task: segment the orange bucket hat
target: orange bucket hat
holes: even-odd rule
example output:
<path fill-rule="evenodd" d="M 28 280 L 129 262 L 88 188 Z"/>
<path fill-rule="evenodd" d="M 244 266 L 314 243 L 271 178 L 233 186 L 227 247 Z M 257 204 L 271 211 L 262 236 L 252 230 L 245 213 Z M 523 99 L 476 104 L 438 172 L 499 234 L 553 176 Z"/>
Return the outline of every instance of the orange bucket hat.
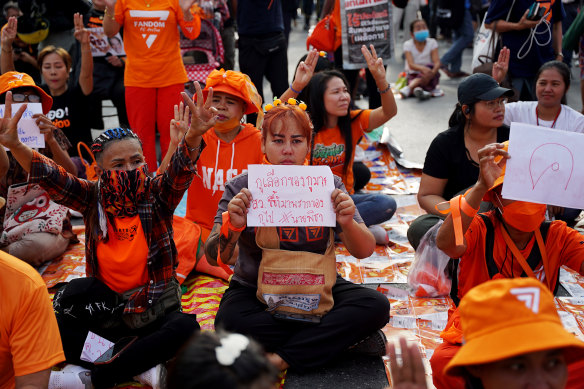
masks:
<path fill-rule="evenodd" d="M 555 349 L 563 349 L 567 362 L 570 363 L 584 358 L 584 342 L 579 340 L 571 333 L 565 330 L 555 307 L 554 297 L 545 285 L 533 278 L 514 278 L 488 281 L 473 288 L 464 296 L 459 306 L 460 319 L 463 333 L 463 345 L 444 370 L 447 375 L 462 375 L 464 366 L 486 364 L 529 353 Z"/>
<path fill-rule="evenodd" d="M 205 87 L 203 91 L 203 95 L 206 100 L 209 89 L 212 87 L 214 92 L 223 92 L 236 97 L 244 101 L 246 105 L 244 114 L 258 113 L 258 120 L 263 119 L 262 104 L 262 99 L 252 81 L 246 74 L 235 71 L 221 69 L 212 71 L 207 78 Z M 261 126 L 261 122 L 256 127 Z"/>
<path fill-rule="evenodd" d="M 27 74 L 14 71 L 4 73 L 0 77 L 0 95 L 2 95 L 9 91 L 17 88 L 28 87 L 34 88 L 40 96 L 42 105 L 43 113 L 46 114 L 51 109 L 53 102 L 52 97 L 46 93 L 43 89 L 37 86 L 31 76 Z"/>

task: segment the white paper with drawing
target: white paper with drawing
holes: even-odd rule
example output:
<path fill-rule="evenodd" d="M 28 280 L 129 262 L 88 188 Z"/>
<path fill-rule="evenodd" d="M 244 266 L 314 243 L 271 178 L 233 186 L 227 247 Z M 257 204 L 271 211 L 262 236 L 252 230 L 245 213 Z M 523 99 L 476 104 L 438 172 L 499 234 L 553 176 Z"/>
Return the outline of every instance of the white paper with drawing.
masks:
<path fill-rule="evenodd" d="M 510 158 L 507 162 L 502 194 L 504 198 L 580 209 L 584 208 L 584 155 L 584 134 L 558 130 L 512 122 L 511 127 L 509 146 Z"/>
<path fill-rule="evenodd" d="M 331 195 L 334 189 L 334 180 L 329 166 L 267 165 L 248 165 L 248 187 L 253 197 L 246 220 L 248 226 L 336 226 L 336 218 L 332 204 Z"/>
<path fill-rule="evenodd" d="M 45 138 L 40 132 L 40 130 L 32 116 L 37 113 L 42 114 L 42 103 L 28 103 L 26 109 L 18 123 L 18 134 L 22 143 L 32 148 L 45 148 Z M 14 115 L 22 105 L 22 103 L 14 103 L 12 106 L 12 114 Z M 4 117 L 5 105 L 1 103 L 0 108 L 0 117 Z"/>

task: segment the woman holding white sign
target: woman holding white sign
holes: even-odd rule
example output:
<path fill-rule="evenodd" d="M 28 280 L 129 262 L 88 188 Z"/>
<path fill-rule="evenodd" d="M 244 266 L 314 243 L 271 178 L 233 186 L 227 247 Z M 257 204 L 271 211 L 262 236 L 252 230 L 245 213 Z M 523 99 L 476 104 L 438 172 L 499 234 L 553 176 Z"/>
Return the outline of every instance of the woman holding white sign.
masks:
<path fill-rule="evenodd" d="M 331 196 L 332 206 L 336 215 L 336 225 L 334 229 L 322 227 L 247 227 L 247 216 L 253 197 L 248 189 L 248 173 L 243 173 L 227 184 L 215 218 L 215 225 L 204 247 L 208 261 L 223 265 L 221 259 L 231 259 L 236 245 L 239 250 L 232 280 L 222 299 L 215 323 L 217 327 L 251 336 L 263 345 L 271 362 L 281 370 L 290 366 L 302 370 L 324 364 L 340 353 L 354 345 L 355 350 L 374 355 L 385 355 L 385 338 L 380 329 L 389 321 L 389 304 L 386 298 L 378 292 L 355 285 L 341 278 L 336 272 L 333 237 L 335 231 L 352 255 L 359 258 L 368 257 L 374 250 L 375 240 L 364 224 L 353 201 L 346 191 L 340 178 L 334 176 L 334 190 Z M 307 115 L 298 105 L 280 105 L 267 111 L 262 129 L 262 149 L 265 154 L 265 164 L 284 165 L 305 165 L 309 155 L 312 126 Z M 303 271 L 283 270 L 272 262 L 274 255 L 279 263 L 287 262 L 292 258 L 303 265 Z M 285 288 L 278 293 L 273 290 L 278 287 Z M 268 261 L 273 267 L 267 268 Z M 326 302 L 327 308 L 321 309 Z"/>

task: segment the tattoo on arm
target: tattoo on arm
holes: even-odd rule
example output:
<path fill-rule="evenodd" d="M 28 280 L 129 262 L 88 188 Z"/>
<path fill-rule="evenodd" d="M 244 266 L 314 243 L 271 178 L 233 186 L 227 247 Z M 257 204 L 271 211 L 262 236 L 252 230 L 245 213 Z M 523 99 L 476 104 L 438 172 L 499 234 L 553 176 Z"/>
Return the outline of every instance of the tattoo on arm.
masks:
<path fill-rule="evenodd" d="M 227 263 L 233 255 L 240 233 L 229 230 L 227 239 L 220 233 L 221 224 L 216 223 L 212 230 L 205 246 L 205 250 L 207 259 L 212 264 L 217 264 L 218 247 L 221 251 L 222 263 Z"/>

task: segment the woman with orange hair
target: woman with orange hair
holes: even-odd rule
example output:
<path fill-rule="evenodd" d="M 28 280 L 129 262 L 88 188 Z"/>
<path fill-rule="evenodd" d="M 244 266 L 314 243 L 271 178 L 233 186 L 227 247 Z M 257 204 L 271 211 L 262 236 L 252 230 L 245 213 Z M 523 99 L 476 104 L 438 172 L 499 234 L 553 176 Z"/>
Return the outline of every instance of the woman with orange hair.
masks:
<path fill-rule="evenodd" d="M 248 176 L 245 172 L 228 182 L 216 213 L 214 226 L 205 246 L 206 256 L 211 264 L 222 258 L 229 263 L 237 259 L 230 285 L 223 297 L 216 317 L 215 326 L 250 336 L 262 344 L 268 353 L 268 359 L 281 370 L 291 366 L 301 370 L 324 364 L 359 341 L 360 351 L 382 356 L 385 352 L 385 338 L 380 330 L 389 320 L 389 302 L 380 292 L 352 284 L 336 274 L 334 247 L 331 228 L 319 227 L 248 227 L 246 217 L 252 198 L 248 186 Z M 264 154 L 264 164 L 283 165 L 307 165 L 313 126 L 307 114 L 296 104 L 284 105 L 280 104 L 270 109 L 266 114 L 262 129 L 262 150 Z M 285 314 L 278 307 L 287 307 L 290 300 L 295 298 L 293 292 L 274 295 L 278 302 L 274 305 L 270 296 L 265 294 L 267 302 L 260 301 L 256 296 L 261 294 L 258 281 L 267 250 L 274 253 L 281 264 L 292 256 L 305 265 L 302 275 L 290 270 L 278 277 L 299 279 L 303 288 L 311 288 L 331 280 L 331 289 L 320 294 L 302 295 L 308 298 L 329 299 L 335 302 L 326 315 L 305 310 L 303 314 Z M 335 231 L 353 256 L 360 258 L 369 257 L 375 248 L 375 239 L 365 225 L 339 177 L 334 176 L 334 189 L 331 195 L 332 207 L 336 215 Z M 307 271 L 317 261 L 331 265 L 332 273 Z M 281 249 L 268 249 L 275 240 Z M 236 244 L 239 252 L 234 256 Z M 274 274 L 266 271 L 262 275 Z"/>

